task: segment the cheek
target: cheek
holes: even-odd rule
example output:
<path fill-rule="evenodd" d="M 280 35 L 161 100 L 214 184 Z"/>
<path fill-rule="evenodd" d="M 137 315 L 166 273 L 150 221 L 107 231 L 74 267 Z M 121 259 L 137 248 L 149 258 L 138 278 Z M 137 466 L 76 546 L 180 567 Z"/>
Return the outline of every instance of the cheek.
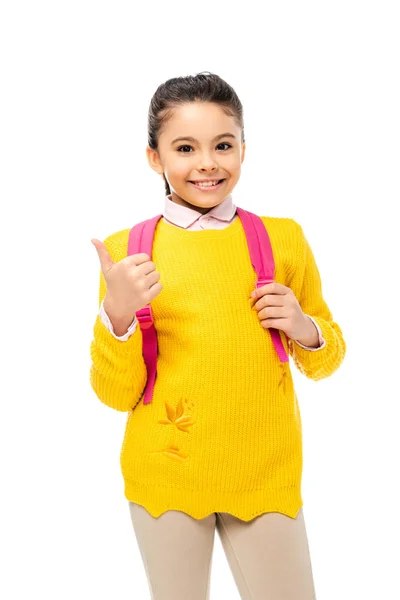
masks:
<path fill-rule="evenodd" d="M 227 172 L 234 173 L 240 172 L 241 168 L 241 165 L 240 156 L 233 156 L 227 157 L 222 161 L 221 159 L 221 167 L 226 169 Z"/>
<path fill-rule="evenodd" d="M 172 178 L 182 179 L 186 179 L 188 175 L 194 168 L 190 165 L 189 166 L 189 161 L 177 161 L 169 164 L 169 173 Z"/>
<path fill-rule="evenodd" d="M 175 171 L 176 175 L 180 178 L 185 180 L 192 174 L 194 169 L 193 165 L 189 165 L 189 161 L 187 161 L 187 164 L 178 165 Z"/>

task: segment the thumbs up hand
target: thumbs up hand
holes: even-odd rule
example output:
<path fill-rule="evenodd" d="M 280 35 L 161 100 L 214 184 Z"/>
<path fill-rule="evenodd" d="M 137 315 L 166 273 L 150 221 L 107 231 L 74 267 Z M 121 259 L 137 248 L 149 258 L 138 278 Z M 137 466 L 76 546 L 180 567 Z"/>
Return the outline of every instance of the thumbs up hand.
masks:
<path fill-rule="evenodd" d="M 95 247 L 100 261 L 101 268 L 106 284 L 106 297 L 108 306 L 112 306 L 112 315 L 122 318 L 127 318 L 132 320 L 136 312 L 151 302 L 162 291 L 162 285 L 159 281 L 161 275 L 156 270 L 156 266 L 150 259 L 149 254 L 141 253 L 128 256 L 118 262 L 114 262 L 103 242 L 94 238 L 91 241 Z"/>

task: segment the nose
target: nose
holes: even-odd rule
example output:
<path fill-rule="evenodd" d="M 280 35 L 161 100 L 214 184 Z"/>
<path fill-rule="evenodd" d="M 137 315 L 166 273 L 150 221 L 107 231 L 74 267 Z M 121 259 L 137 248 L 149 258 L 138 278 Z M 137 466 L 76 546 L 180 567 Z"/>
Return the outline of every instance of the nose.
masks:
<path fill-rule="evenodd" d="M 199 162 L 198 169 L 200 171 L 213 171 L 217 169 L 217 164 L 215 160 L 211 155 L 207 154 L 203 154 Z"/>

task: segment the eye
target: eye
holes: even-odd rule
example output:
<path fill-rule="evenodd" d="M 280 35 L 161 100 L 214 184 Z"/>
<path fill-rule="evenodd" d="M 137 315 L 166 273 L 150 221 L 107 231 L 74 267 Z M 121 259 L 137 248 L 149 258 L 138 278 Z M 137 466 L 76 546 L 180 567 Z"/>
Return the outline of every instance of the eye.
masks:
<path fill-rule="evenodd" d="M 225 143 L 220 143 L 219 146 L 224 145 L 228 146 L 228 148 L 231 148 L 232 147 L 231 144 L 227 143 L 223 142 Z"/>
<path fill-rule="evenodd" d="M 178 153 L 179 152 L 184 148 L 192 148 L 192 146 L 188 145 L 184 145 L 177 148 Z M 228 147 L 227 149 L 232 147 L 231 144 L 227 143 L 219 143 L 217 147 L 217 149 L 219 145 L 220 146 L 224 145 Z M 185 151 L 184 153 L 186 153 Z"/>

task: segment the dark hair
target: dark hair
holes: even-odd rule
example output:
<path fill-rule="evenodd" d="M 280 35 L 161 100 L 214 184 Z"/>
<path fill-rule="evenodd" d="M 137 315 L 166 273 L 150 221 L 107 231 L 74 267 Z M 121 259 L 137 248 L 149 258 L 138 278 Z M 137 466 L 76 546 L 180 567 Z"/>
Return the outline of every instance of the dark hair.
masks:
<path fill-rule="evenodd" d="M 243 107 L 234 89 L 218 75 L 208 72 L 203 72 L 195 75 L 172 78 L 163 83 L 158 87 L 151 100 L 148 115 L 148 144 L 151 149 L 157 150 L 159 137 L 162 127 L 172 115 L 174 107 L 190 102 L 198 101 L 203 102 L 217 103 L 227 115 L 235 117 L 236 121 L 242 130 L 241 141 L 244 143 Z M 163 173 L 166 196 L 172 192 Z"/>

